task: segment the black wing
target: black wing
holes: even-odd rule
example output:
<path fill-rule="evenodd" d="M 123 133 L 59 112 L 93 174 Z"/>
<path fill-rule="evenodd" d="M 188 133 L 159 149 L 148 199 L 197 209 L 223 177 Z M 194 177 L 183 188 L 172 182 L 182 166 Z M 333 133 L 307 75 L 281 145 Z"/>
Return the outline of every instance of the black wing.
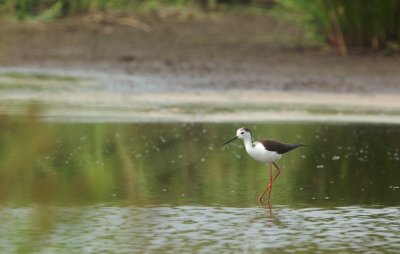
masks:
<path fill-rule="evenodd" d="M 269 151 L 274 151 L 278 153 L 279 154 L 283 154 L 288 152 L 298 147 L 303 146 L 305 145 L 301 144 L 287 144 L 283 143 L 273 140 L 261 140 L 260 143 L 264 145 L 265 148 Z"/>

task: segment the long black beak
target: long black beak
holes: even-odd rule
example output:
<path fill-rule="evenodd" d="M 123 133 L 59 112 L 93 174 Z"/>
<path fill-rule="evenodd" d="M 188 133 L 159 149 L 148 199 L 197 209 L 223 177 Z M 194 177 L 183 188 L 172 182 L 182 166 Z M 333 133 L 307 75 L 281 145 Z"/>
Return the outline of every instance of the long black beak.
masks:
<path fill-rule="evenodd" d="M 223 144 L 223 146 L 237 139 L 239 137 L 236 136 L 230 139 L 230 140 Z"/>

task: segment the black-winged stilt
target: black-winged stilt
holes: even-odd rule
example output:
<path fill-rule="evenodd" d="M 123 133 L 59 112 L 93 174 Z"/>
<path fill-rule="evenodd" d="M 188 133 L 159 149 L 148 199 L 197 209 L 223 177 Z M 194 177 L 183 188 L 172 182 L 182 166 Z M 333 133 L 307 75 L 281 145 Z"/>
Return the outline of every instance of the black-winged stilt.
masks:
<path fill-rule="evenodd" d="M 283 143 L 273 140 L 263 140 L 252 142 L 251 132 L 250 129 L 244 127 L 238 129 L 235 137 L 234 137 L 222 145 L 225 145 L 237 139 L 242 139 L 244 142 L 245 148 L 248 154 L 254 159 L 259 162 L 269 164 L 270 174 L 269 182 L 264 191 L 260 195 L 258 200 L 261 206 L 263 206 L 263 202 L 262 200 L 265 193 L 269 190 L 268 200 L 269 207 L 271 211 L 270 199 L 272 188 L 273 183 L 280 174 L 281 170 L 275 161 L 281 158 L 283 153 L 284 154 L 294 149 L 305 145 L 301 144 L 287 144 Z M 272 165 L 276 166 L 277 172 L 272 179 Z"/>

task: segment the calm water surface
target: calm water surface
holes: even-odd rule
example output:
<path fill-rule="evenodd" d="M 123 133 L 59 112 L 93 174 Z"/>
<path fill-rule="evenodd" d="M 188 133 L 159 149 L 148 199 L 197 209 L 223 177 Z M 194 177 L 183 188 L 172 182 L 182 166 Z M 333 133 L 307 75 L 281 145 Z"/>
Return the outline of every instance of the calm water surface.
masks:
<path fill-rule="evenodd" d="M 277 163 L 284 169 L 274 186 L 272 195 L 273 215 L 258 206 L 257 197 L 268 181 L 267 168 L 253 161 L 246 154 L 240 141 L 221 150 L 221 144 L 234 134 L 239 124 L 76 124 L 47 123 L 2 117 L 0 123 L 0 253 L 80 253 L 205 252 L 309 252 L 397 252 L 400 248 L 400 147 L 400 126 L 382 125 L 337 125 L 292 123 L 288 124 L 247 124 L 257 137 L 269 137 L 288 142 L 309 144 L 286 155 Z"/>

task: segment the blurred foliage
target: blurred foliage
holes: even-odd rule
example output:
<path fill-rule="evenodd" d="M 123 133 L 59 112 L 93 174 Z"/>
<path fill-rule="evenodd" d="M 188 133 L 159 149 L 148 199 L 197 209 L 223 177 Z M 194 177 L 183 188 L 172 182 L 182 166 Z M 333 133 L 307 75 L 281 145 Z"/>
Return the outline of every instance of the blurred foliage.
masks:
<path fill-rule="evenodd" d="M 18 20 L 37 19 L 46 19 L 69 15 L 74 15 L 84 13 L 93 13 L 106 11 L 115 9 L 119 9 L 137 11 L 149 12 L 171 7 L 183 7 L 198 8 L 205 11 L 211 11 L 222 12 L 230 10 L 236 12 L 240 12 L 260 14 L 267 14 L 266 10 L 278 5 L 276 0 L 112 0 L 108 1 L 104 0 L 0 0 L 0 15 L 15 16 Z"/>
<path fill-rule="evenodd" d="M 392 43 L 400 44 L 400 1 L 394 0 L 388 0 L 384 1 L 376 0 L 367 1 L 357 0 L 349 1 L 339 0 L 327 2 L 324 7 L 330 18 L 330 28 L 325 29 L 328 37 L 330 41 L 340 46 L 341 35 L 346 45 L 353 47 L 370 47 L 374 49 L 389 47 Z"/>
<path fill-rule="evenodd" d="M 124 9 L 128 7 L 138 10 L 149 11 L 167 7 L 197 6 L 206 10 L 220 10 L 224 9 L 228 6 L 249 6 L 266 7 L 274 5 L 275 1 L 273 0 L 0 0 L 0 14 L 7 15 L 7 14 L 16 16 L 19 20 L 23 20 L 34 17 L 39 18 L 43 17 L 50 18 L 55 18 L 64 15 L 69 15 L 102 11 L 113 9 Z"/>
<path fill-rule="evenodd" d="M 308 36 L 313 36 L 319 40 L 323 39 L 335 46 L 339 48 L 342 54 L 346 54 L 349 48 L 359 48 L 388 49 L 399 52 L 400 46 L 400 1 L 396 0 L 371 0 L 367 1 L 361 0 L 291 0 L 279 0 L 277 6 L 274 10 L 277 14 L 293 20 L 300 21 L 308 32 Z"/>
<path fill-rule="evenodd" d="M 137 0 L 112 0 L 108 1 L 104 0 L 4 0 L 0 1 L 0 14 L 5 15 L 12 15 L 20 20 L 33 19 L 31 18 L 40 19 L 53 19 L 61 16 L 101 11 L 116 8 L 123 8 L 139 1 Z"/>
<path fill-rule="evenodd" d="M 25 205 L 33 203 L 63 205 L 76 205 L 114 202 L 147 205 L 169 204 L 176 205 L 188 204 L 205 205 L 256 206 L 258 195 L 267 183 L 268 175 L 267 167 L 256 163 L 245 152 L 240 141 L 236 142 L 221 150 L 221 145 L 239 126 L 231 124 L 189 124 L 181 123 L 159 124 L 70 124 L 38 122 L 34 117 L 22 118 L 0 117 L 0 203 L 6 204 Z M 297 143 L 303 142 L 310 145 L 285 155 L 278 163 L 283 170 L 272 196 L 274 203 L 301 206 L 327 204 L 325 197 L 336 204 L 376 204 L 400 202 L 399 195 L 391 186 L 398 186 L 400 146 L 394 136 L 399 136 L 399 127 L 386 126 L 291 124 L 249 124 L 257 138 L 267 135 L 283 141 Z M 32 108 L 30 115 L 36 115 L 38 109 Z"/>
<path fill-rule="evenodd" d="M 257 14 L 274 14 L 280 18 L 288 19 L 304 25 L 304 37 L 320 42 L 325 41 L 339 48 L 344 55 L 349 48 L 359 47 L 377 49 L 389 49 L 395 51 L 400 51 L 400 0 L 371 0 L 367 1 L 361 0 L 239 0 L 112 0 L 108 1 L 104 0 L 0 0 L 0 15 L 6 15 L 15 17 L 19 20 L 27 20 L 31 19 L 42 20 L 51 20 L 61 16 L 104 11 L 115 9 L 125 9 L 130 8 L 131 10 L 148 12 L 170 7 L 196 7 L 208 11 L 224 11 L 229 10 Z"/>

